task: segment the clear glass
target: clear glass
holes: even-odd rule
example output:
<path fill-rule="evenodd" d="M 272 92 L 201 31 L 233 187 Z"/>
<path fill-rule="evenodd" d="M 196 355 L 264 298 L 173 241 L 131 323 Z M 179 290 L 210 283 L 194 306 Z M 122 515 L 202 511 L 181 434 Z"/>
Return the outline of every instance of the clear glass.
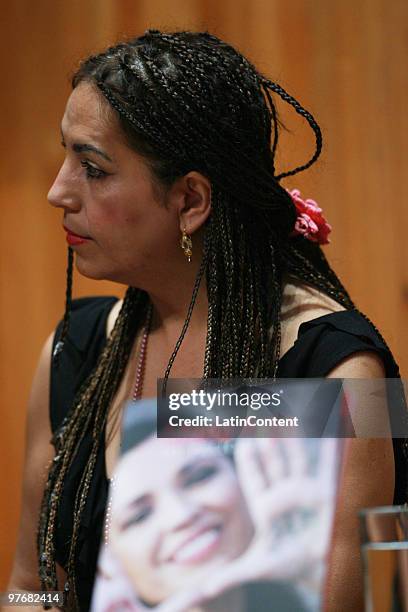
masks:
<path fill-rule="evenodd" d="M 376 507 L 363 510 L 359 513 L 360 521 L 362 554 L 364 569 L 365 605 L 365 612 L 408 612 L 408 505 L 400 506 Z"/>

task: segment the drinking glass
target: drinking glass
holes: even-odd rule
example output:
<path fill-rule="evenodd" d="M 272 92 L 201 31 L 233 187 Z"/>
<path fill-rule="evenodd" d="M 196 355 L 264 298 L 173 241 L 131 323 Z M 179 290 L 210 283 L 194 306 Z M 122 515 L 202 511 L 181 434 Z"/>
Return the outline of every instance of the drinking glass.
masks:
<path fill-rule="evenodd" d="M 362 510 L 359 514 L 360 522 L 362 554 L 364 569 L 365 612 L 408 612 L 408 505 L 400 506 L 375 507 Z"/>

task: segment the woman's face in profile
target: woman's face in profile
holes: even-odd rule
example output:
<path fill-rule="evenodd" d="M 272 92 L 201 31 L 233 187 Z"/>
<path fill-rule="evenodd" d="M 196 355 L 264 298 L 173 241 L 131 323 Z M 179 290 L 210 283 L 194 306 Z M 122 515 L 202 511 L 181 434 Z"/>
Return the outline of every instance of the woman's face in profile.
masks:
<path fill-rule="evenodd" d="M 171 440 L 151 438 L 129 452 L 120 463 L 114 495 L 111 530 L 112 546 L 131 580 L 139 597 L 149 604 L 158 604 L 178 590 L 193 584 L 212 570 L 239 556 L 247 547 L 253 535 L 253 527 L 248 511 L 233 465 L 213 443 L 202 440 Z"/>
<path fill-rule="evenodd" d="M 143 286 L 143 281 L 155 272 L 154 265 L 170 257 L 174 251 L 179 256 L 179 224 L 174 209 L 164 205 L 164 196 L 153 181 L 152 173 L 144 159 L 128 146 L 115 114 L 96 86 L 83 82 L 74 89 L 68 101 L 61 125 L 62 143 L 65 149 L 65 159 L 47 197 L 51 204 L 64 210 L 63 223 L 66 229 L 84 239 L 73 246 L 76 256 L 77 267 L 82 274 L 97 279 L 108 279 L 127 284 L 137 281 Z"/>

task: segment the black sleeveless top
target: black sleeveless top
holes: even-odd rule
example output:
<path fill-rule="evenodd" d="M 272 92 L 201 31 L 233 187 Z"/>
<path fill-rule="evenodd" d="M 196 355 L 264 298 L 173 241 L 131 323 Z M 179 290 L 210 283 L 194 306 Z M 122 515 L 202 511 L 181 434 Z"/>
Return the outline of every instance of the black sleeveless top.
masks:
<path fill-rule="evenodd" d="M 382 358 L 388 379 L 400 377 L 398 366 L 372 325 L 356 311 L 338 311 L 306 322 L 300 325 L 296 342 L 281 358 L 277 375 L 286 378 L 325 377 L 341 360 L 358 351 L 373 351 Z M 50 416 L 52 432 L 56 431 L 72 405 L 74 397 L 80 386 L 92 371 L 106 340 L 106 327 L 108 314 L 116 301 L 117 297 L 92 297 L 73 300 L 69 333 L 58 368 L 51 367 L 50 396 Z M 79 532 L 77 550 L 78 557 L 77 576 L 77 590 L 81 611 L 89 609 L 96 569 L 99 545 L 101 540 L 108 486 L 105 463 L 104 440 L 98 454 L 95 470 Z M 56 544 L 57 560 L 62 567 L 66 567 L 72 531 L 74 499 L 86 460 L 89 456 L 91 447 L 91 436 L 86 435 L 80 447 L 77 456 L 67 476 L 59 508 Z M 396 479 L 394 503 L 404 503 L 407 498 L 407 477 L 402 440 L 394 440 Z M 60 322 L 55 333 L 54 346 L 59 339 L 62 326 Z"/>

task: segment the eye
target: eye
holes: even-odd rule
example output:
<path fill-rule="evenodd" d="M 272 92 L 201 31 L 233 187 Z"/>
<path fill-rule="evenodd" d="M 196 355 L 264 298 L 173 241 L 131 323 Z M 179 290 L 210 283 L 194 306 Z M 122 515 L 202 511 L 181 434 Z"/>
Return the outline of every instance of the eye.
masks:
<path fill-rule="evenodd" d="M 206 466 L 197 467 L 187 475 L 184 482 L 184 486 L 187 487 L 193 486 L 198 483 L 205 481 L 211 478 L 218 472 L 218 468 L 214 465 L 208 465 Z"/>
<path fill-rule="evenodd" d="M 121 531 L 125 530 L 134 525 L 139 524 L 143 522 L 151 515 L 152 511 L 151 507 L 145 507 L 138 512 L 131 516 L 128 520 L 123 523 L 121 527 Z"/>
<path fill-rule="evenodd" d="M 107 173 L 100 169 L 94 166 L 89 162 L 87 160 L 83 160 L 82 162 L 81 160 L 81 166 L 85 168 L 87 178 L 92 179 L 99 179 L 104 177 L 107 176 Z"/>

